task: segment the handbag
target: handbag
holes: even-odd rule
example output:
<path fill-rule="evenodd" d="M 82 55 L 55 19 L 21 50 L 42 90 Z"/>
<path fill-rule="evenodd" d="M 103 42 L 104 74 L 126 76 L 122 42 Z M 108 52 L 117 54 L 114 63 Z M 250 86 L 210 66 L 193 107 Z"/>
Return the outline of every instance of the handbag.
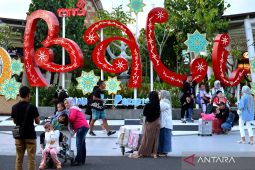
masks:
<path fill-rule="evenodd" d="M 29 107 L 30 109 L 30 105 L 29 103 L 26 109 L 25 113 L 24 117 L 25 116 L 21 124 L 22 125 L 16 125 L 12 130 L 13 138 L 20 138 L 24 136 L 23 132 L 25 131 L 23 130 L 25 125 L 28 113 Z"/>

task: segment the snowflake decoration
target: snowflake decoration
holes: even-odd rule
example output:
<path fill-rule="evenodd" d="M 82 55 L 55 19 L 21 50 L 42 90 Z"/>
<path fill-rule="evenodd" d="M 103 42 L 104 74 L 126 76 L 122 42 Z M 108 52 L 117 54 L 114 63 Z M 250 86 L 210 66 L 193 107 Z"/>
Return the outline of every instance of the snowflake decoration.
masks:
<path fill-rule="evenodd" d="M 229 41 L 227 37 L 225 35 L 225 38 L 224 36 L 222 40 L 221 40 L 224 45 L 226 45 L 228 42 Z"/>
<path fill-rule="evenodd" d="M 86 36 L 88 39 L 88 41 L 93 42 L 95 41 L 95 36 L 92 32 L 92 34 L 90 34 L 87 36 Z"/>
<path fill-rule="evenodd" d="M 20 75 L 21 72 L 23 72 L 23 65 L 25 64 L 21 63 L 20 59 L 16 60 L 17 59 L 12 59 L 11 64 L 11 71 L 13 75 L 16 74 L 16 75 Z"/>
<path fill-rule="evenodd" d="M 38 54 L 40 62 L 42 62 L 46 61 L 46 58 L 47 54 L 46 56 L 45 51 L 40 51 L 39 56 Z"/>
<path fill-rule="evenodd" d="M 99 77 L 95 75 L 93 71 L 88 72 L 82 71 L 82 75 L 79 77 L 75 79 L 78 81 L 78 85 L 77 88 L 81 90 L 82 90 L 82 91 L 84 95 L 88 93 L 91 93 L 93 91 L 94 85 L 95 87 L 98 81 L 99 81 Z"/>
<path fill-rule="evenodd" d="M 123 69 L 125 64 L 124 64 L 122 60 L 120 63 L 120 60 L 117 64 L 117 68 L 119 68 L 119 70 Z"/>
<path fill-rule="evenodd" d="M 4 95 L 6 100 L 13 99 L 15 100 L 19 92 L 19 88 L 21 84 L 21 83 L 18 82 L 14 79 L 16 78 L 11 78 L 13 79 L 5 80 L 4 82 L 1 86 L 1 95 Z"/>
<path fill-rule="evenodd" d="M 105 81 L 106 87 L 107 92 L 108 90 L 108 94 L 116 94 L 118 90 L 121 90 L 120 86 L 121 82 L 122 81 L 118 81 L 117 78 L 118 77 L 112 77 L 114 78 L 108 77 L 108 79 L 109 80 Z"/>
<path fill-rule="evenodd" d="M 190 52 L 194 52 L 196 54 L 200 54 L 198 53 L 206 51 L 206 48 L 208 44 L 208 41 L 206 39 L 206 34 L 201 34 L 196 30 L 193 34 L 189 34 L 188 32 L 188 39 L 183 43 L 188 46 L 188 50 L 186 51 Z"/>
<path fill-rule="evenodd" d="M 164 15 L 162 11 L 161 11 L 156 14 L 157 16 L 157 20 L 159 17 L 160 20 L 165 17 L 164 16 Z"/>
<path fill-rule="evenodd" d="M 143 2 L 143 0 L 130 0 L 130 2 L 127 6 L 130 8 L 131 12 L 133 12 L 137 15 L 139 12 L 143 12 L 143 8 L 145 5 Z"/>
<path fill-rule="evenodd" d="M 197 63 L 199 64 L 195 67 L 197 67 L 197 71 L 201 71 L 206 69 L 204 67 L 206 66 L 202 64 L 204 63 L 199 63 L 201 64 Z"/>

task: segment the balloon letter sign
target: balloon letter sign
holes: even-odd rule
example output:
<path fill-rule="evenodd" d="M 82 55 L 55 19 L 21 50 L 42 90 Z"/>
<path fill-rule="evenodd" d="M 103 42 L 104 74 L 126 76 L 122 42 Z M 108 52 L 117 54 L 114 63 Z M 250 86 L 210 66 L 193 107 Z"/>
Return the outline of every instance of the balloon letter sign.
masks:
<path fill-rule="evenodd" d="M 122 57 L 119 57 L 114 60 L 112 64 L 109 63 L 106 59 L 104 54 L 109 43 L 113 41 L 119 40 L 125 42 L 129 47 L 131 51 L 132 55 L 132 67 L 129 86 L 135 88 L 140 87 L 142 75 L 141 61 L 139 51 L 139 49 L 137 45 L 134 37 L 132 33 L 126 26 L 119 22 L 111 20 L 103 20 L 98 22 L 97 22 L 90 26 L 86 32 L 84 34 L 84 41 L 88 44 L 95 44 L 98 40 L 99 42 L 99 37 L 96 32 L 102 28 L 109 26 L 116 27 L 120 29 L 129 36 L 130 39 L 119 37 L 114 37 L 108 38 L 98 44 L 94 50 L 92 56 L 94 62 L 98 67 L 104 71 L 112 73 L 120 73 L 126 71 L 128 68 L 128 64 L 127 60 Z"/>
<path fill-rule="evenodd" d="M 212 56 L 212 61 L 214 74 L 216 79 L 221 81 L 222 84 L 226 86 L 234 86 L 238 85 L 241 81 L 243 77 L 247 72 L 248 74 L 248 70 L 240 69 L 236 69 L 231 73 L 229 78 L 226 77 L 225 72 L 227 71 L 226 66 L 226 64 L 229 52 L 224 48 L 229 45 L 230 41 L 230 36 L 229 38 L 228 34 L 220 34 L 218 35 L 217 35 L 214 41 Z"/>
<path fill-rule="evenodd" d="M 55 72 L 68 72 L 83 66 L 83 55 L 78 45 L 70 39 L 65 38 L 61 38 L 58 36 L 59 30 L 59 23 L 56 16 L 51 12 L 43 10 L 39 10 L 34 12 L 28 17 L 24 37 L 24 60 L 26 72 L 31 86 L 47 86 L 48 84 L 39 69 L 38 66 L 48 71 Z M 105 53 L 107 46 L 113 41 L 122 41 L 129 47 L 132 54 L 132 59 L 131 74 L 129 83 L 129 87 L 137 88 L 140 87 L 142 79 L 142 71 L 141 60 L 138 46 L 132 32 L 124 25 L 118 21 L 110 20 L 103 20 L 95 23 L 86 30 L 84 34 L 84 40 L 88 45 L 98 43 L 93 52 L 92 59 L 97 66 L 104 71 L 112 73 L 122 73 L 128 69 L 128 61 L 121 56 L 115 59 L 110 63 L 106 60 Z M 156 23 L 163 23 L 167 21 L 168 17 L 168 12 L 162 8 L 153 8 L 148 15 L 146 29 L 146 37 L 148 46 L 148 50 L 150 58 L 158 75 L 166 82 L 171 85 L 181 87 L 183 86 L 183 82 L 186 78 L 186 75 L 179 74 L 171 71 L 165 67 L 158 54 L 156 49 L 154 27 Z M 215 39 L 212 56 L 213 68 L 216 79 L 220 80 L 225 86 L 235 86 L 239 84 L 247 70 L 241 69 L 235 69 L 228 79 L 225 74 L 226 70 L 226 64 L 228 53 L 225 48 L 229 45 L 230 39 L 227 34 L 220 34 Z M 208 64 L 204 58 L 194 58 L 190 64 L 190 68 L 192 75 L 192 79 L 198 83 L 202 81 L 206 75 L 208 66 Z M 34 37 L 37 21 L 42 18 L 47 23 L 48 29 L 48 33 L 46 39 L 41 42 L 43 46 L 35 51 L 34 48 Z M 67 52 L 69 53 L 71 64 L 62 66 L 53 62 L 53 51 L 49 48 L 54 45 L 58 45 L 64 47 Z M 99 42 L 99 38 L 97 31 L 108 26 L 117 28 L 127 35 L 127 38 L 117 36 L 111 37 Z M 77 6 L 79 9 L 84 6 L 85 2 L 86 1 L 80 0 Z M 4 79 L 4 75 L 0 76 L 0 81 Z M 8 59 L 5 61 L 5 65 L 8 65 Z M 11 75 L 5 75 L 8 77 Z"/>
<path fill-rule="evenodd" d="M 84 60 L 83 54 L 79 47 L 75 42 L 71 40 L 66 38 L 62 38 L 58 37 L 59 29 L 59 23 L 56 16 L 51 12 L 43 10 L 37 10 L 30 15 L 27 20 L 24 37 L 24 61 L 27 75 L 31 86 L 47 86 L 48 84 L 40 71 L 38 67 L 39 66 L 46 70 L 53 72 L 68 72 L 76 69 L 83 66 Z M 34 35 L 36 27 L 37 22 L 40 18 L 47 22 L 48 30 L 48 34 L 46 38 L 42 43 L 43 47 L 34 52 Z M 53 51 L 47 47 L 53 46 L 54 45 L 59 45 L 65 48 L 65 50 L 69 53 L 71 64 L 63 66 L 53 63 Z"/>
<path fill-rule="evenodd" d="M 148 50 L 150 58 L 151 59 L 155 69 L 159 76 L 166 82 L 174 86 L 182 87 L 183 85 L 183 81 L 186 80 L 186 75 L 181 75 L 173 72 L 167 69 L 162 62 L 156 50 L 155 40 L 154 27 L 155 23 L 163 23 L 167 21 L 168 17 L 168 13 L 165 9 L 161 8 L 154 8 L 149 12 L 147 20 L 146 31 L 146 35 L 148 47 Z M 205 59 L 201 58 L 197 58 L 192 61 L 192 63 L 191 61 L 190 68 L 192 72 L 192 77 L 197 83 L 201 82 L 204 78 L 207 72 L 208 64 Z"/>

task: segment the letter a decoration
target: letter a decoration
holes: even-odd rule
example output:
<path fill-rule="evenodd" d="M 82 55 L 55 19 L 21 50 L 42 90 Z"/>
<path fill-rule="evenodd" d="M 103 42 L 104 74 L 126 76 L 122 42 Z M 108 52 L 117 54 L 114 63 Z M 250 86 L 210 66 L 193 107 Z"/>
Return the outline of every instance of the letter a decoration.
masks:
<path fill-rule="evenodd" d="M 99 43 L 95 48 L 92 54 L 92 58 L 95 64 L 101 69 L 106 72 L 115 73 L 121 73 L 127 70 L 128 68 L 128 64 L 127 60 L 123 57 L 119 57 L 113 60 L 112 64 L 107 61 L 105 56 L 105 52 L 108 45 L 110 42 L 118 40 L 122 41 L 128 45 L 131 51 L 132 57 L 131 74 L 130 76 L 129 87 L 133 88 L 137 88 L 140 87 L 142 78 L 142 69 L 140 55 L 138 46 L 132 33 L 126 26 L 121 23 L 117 21 L 111 20 L 103 20 L 98 22 L 97 22 L 92 25 L 88 28 L 84 34 L 84 41 L 88 44 L 94 44 L 99 41 L 99 37 L 96 31 L 97 31 L 105 27 L 109 26 L 118 28 L 126 34 L 129 38 L 130 39 L 116 36 L 114 37 L 108 38 Z"/>
<path fill-rule="evenodd" d="M 214 41 L 212 56 L 212 62 L 214 74 L 216 79 L 220 81 L 221 81 L 222 84 L 226 86 L 237 86 L 241 81 L 246 73 L 248 73 L 248 70 L 238 68 L 233 71 L 228 78 L 225 74 L 227 71 L 226 65 L 229 53 L 225 48 L 230 44 L 230 38 L 228 34 L 220 34 L 218 35 L 217 35 Z"/>
<path fill-rule="evenodd" d="M 152 62 L 156 71 L 161 79 L 162 79 L 169 84 L 175 86 L 179 87 L 183 87 L 183 81 L 186 80 L 186 75 L 183 75 L 175 73 L 166 68 L 160 59 L 160 58 L 156 50 L 155 40 L 154 27 L 155 23 L 163 23 L 167 21 L 168 17 L 168 12 L 163 8 L 159 8 L 159 7 L 151 10 L 148 15 L 146 27 L 146 35 L 149 55 Z M 201 82 L 204 78 L 207 72 L 208 64 L 205 59 L 201 58 L 197 58 L 193 60 L 192 60 L 190 65 L 190 69 L 192 73 L 192 79 L 196 81 L 197 83 Z"/>

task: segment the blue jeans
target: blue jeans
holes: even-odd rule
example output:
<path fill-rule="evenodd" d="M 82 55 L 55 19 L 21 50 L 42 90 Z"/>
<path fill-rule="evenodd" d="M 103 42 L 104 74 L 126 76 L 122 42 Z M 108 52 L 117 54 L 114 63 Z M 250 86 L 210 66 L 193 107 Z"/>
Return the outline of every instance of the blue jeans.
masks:
<path fill-rule="evenodd" d="M 80 127 L 82 128 L 79 128 L 76 134 L 76 142 L 77 154 L 75 160 L 79 163 L 83 164 L 85 163 L 86 155 L 86 147 L 85 138 L 87 133 L 89 129 L 90 128 L 84 127 Z"/>
<path fill-rule="evenodd" d="M 193 121 L 192 120 L 193 108 L 191 107 L 187 109 L 186 112 L 186 120 L 189 122 Z"/>

